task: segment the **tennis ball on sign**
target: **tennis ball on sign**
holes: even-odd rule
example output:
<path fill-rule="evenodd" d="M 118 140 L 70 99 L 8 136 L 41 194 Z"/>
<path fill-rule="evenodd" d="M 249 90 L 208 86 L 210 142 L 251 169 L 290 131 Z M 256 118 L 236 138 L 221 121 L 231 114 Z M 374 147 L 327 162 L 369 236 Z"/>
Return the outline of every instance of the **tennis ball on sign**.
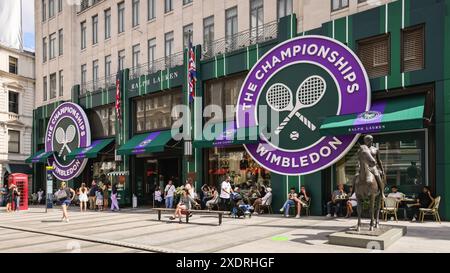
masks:
<path fill-rule="evenodd" d="M 293 140 L 298 140 L 299 138 L 299 133 L 296 131 L 292 131 L 290 135 L 290 138 Z"/>

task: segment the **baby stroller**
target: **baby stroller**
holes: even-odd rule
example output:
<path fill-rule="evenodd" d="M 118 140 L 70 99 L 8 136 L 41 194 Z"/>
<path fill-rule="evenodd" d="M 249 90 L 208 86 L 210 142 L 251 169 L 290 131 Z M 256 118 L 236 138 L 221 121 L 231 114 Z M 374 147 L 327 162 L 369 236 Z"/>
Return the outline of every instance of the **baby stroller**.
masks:
<path fill-rule="evenodd" d="M 232 209 L 231 210 L 231 216 L 235 218 L 240 218 L 242 215 L 245 219 L 245 215 L 251 217 L 251 213 L 252 207 L 244 202 L 241 195 L 238 193 L 232 193 L 231 196 Z"/>

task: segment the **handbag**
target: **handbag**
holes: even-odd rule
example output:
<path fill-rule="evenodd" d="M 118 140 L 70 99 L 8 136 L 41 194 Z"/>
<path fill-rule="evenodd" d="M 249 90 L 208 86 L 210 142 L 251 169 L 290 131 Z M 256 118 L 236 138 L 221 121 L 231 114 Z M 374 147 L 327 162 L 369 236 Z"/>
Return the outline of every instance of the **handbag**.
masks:
<path fill-rule="evenodd" d="M 65 190 L 61 190 L 61 189 L 59 190 L 54 194 L 56 198 L 57 199 L 59 200 L 67 198 L 67 192 Z"/>

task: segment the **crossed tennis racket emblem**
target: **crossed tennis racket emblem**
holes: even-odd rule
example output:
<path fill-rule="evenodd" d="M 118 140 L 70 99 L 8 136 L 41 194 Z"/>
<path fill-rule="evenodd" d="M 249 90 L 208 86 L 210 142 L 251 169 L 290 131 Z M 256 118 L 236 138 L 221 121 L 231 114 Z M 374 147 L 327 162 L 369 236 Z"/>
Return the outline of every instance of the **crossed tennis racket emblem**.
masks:
<path fill-rule="evenodd" d="M 295 115 L 304 125 L 312 131 L 315 131 L 317 127 L 307 118 L 299 112 L 302 109 L 315 106 L 324 96 L 326 89 L 326 82 L 322 77 L 315 75 L 307 78 L 301 83 L 297 90 L 295 100 L 295 104 L 294 106 L 293 93 L 289 87 L 281 83 L 274 83 L 269 89 L 266 94 L 266 101 L 271 109 L 277 112 L 283 112 L 290 111 L 288 115 L 279 125 L 274 132 L 278 135 L 285 127 Z"/>
<path fill-rule="evenodd" d="M 74 125 L 69 125 L 65 131 L 64 130 L 63 128 L 59 127 L 57 128 L 55 137 L 58 144 L 62 144 L 62 146 L 58 154 L 60 158 L 65 149 L 66 150 L 70 153 L 71 153 L 71 148 L 67 145 L 72 142 L 75 138 L 76 133 L 76 129 Z M 64 158 L 65 160 L 65 155 Z"/>

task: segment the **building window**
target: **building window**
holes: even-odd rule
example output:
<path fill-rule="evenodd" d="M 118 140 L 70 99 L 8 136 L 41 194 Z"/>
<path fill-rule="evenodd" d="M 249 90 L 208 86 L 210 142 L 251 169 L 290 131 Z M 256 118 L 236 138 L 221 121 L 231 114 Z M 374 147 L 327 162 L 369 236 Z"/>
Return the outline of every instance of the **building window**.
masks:
<path fill-rule="evenodd" d="M 139 66 L 139 60 L 140 50 L 140 46 L 139 44 L 132 46 L 132 67 L 135 68 Z"/>
<path fill-rule="evenodd" d="M 98 78 L 99 68 L 99 64 L 98 60 L 94 60 L 93 62 L 92 77 L 93 82 L 94 86 L 94 92 L 97 88 L 97 85 L 99 77 Z"/>
<path fill-rule="evenodd" d="M 58 37 L 59 35 L 58 42 L 58 48 L 59 56 L 63 55 L 64 40 L 63 37 L 63 29 L 60 29 L 58 32 Z"/>
<path fill-rule="evenodd" d="M 45 75 L 43 78 L 43 101 L 46 101 L 47 99 L 47 78 Z"/>
<path fill-rule="evenodd" d="M 12 113 L 19 114 L 19 93 L 11 91 L 9 91 L 9 98 L 8 96 L 9 104 L 9 112 Z"/>
<path fill-rule="evenodd" d="M 148 57 L 149 73 L 152 73 L 153 71 L 153 65 L 155 60 L 156 50 L 156 38 L 151 38 L 153 39 L 148 40 Z"/>
<path fill-rule="evenodd" d="M 212 56 L 213 52 L 211 52 L 212 50 L 212 46 L 214 39 L 214 16 L 206 17 L 203 21 L 203 47 L 204 51 L 208 52 L 207 56 Z"/>
<path fill-rule="evenodd" d="M 121 33 L 125 31 L 125 6 L 124 2 L 122 2 L 118 4 L 118 33 Z"/>
<path fill-rule="evenodd" d="M 87 75 L 87 68 L 86 64 L 83 64 L 81 67 L 81 85 L 84 87 L 86 87 Z"/>
<path fill-rule="evenodd" d="M 183 98 L 182 94 L 179 89 L 171 92 L 161 92 L 157 94 L 152 95 L 146 98 L 142 99 L 136 101 L 135 114 L 136 125 L 135 130 L 137 132 L 152 131 L 162 129 L 170 128 L 175 120 L 172 118 L 171 111 L 173 106 L 181 104 Z"/>
<path fill-rule="evenodd" d="M 125 50 L 120 50 L 118 53 L 118 69 L 119 71 L 124 69 L 125 61 Z"/>
<path fill-rule="evenodd" d="M 367 2 L 367 0 L 358 0 L 358 3 L 362 3 Z"/>
<path fill-rule="evenodd" d="M 46 19 L 46 0 L 42 0 L 42 10 L 41 8 L 42 15 L 41 13 L 42 17 L 42 21 L 44 22 Z"/>
<path fill-rule="evenodd" d="M 42 54 L 43 58 L 43 62 L 46 62 L 47 60 L 47 39 L 45 36 L 43 39 Z"/>
<path fill-rule="evenodd" d="M 277 0 L 277 18 L 278 20 L 283 17 L 290 15 L 293 13 L 293 1 L 291 0 Z"/>
<path fill-rule="evenodd" d="M 108 9 L 104 11 L 105 23 L 105 39 L 107 39 L 111 37 L 111 9 Z"/>
<path fill-rule="evenodd" d="M 20 131 L 10 130 L 8 130 L 9 139 L 8 142 L 8 152 L 11 153 L 20 153 Z"/>
<path fill-rule="evenodd" d="M 233 106 L 237 104 L 237 99 L 239 95 L 240 90 L 245 78 L 242 74 L 238 76 L 229 78 L 226 80 L 214 80 L 206 82 L 205 95 L 205 105 L 216 105 L 220 107 L 223 115 L 223 118 L 228 121 L 230 120 L 234 120 L 235 116 L 235 111 L 232 109 L 227 109 L 227 105 L 231 105 Z"/>
<path fill-rule="evenodd" d="M 18 74 L 18 59 L 14 57 L 10 56 L 9 57 L 9 73 L 16 74 Z"/>
<path fill-rule="evenodd" d="M 164 8 L 165 13 L 167 13 L 173 10 L 173 5 L 172 0 L 164 0 L 165 5 Z"/>
<path fill-rule="evenodd" d="M 183 44 L 184 48 L 190 47 L 189 46 L 191 42 L 192 44 L 193 34 L 193 24 L 190 24 L 183 27 Z"/>
<path fill-rule="evenodd" d="M 332 12 L 335 11 L 345 8 L 347 8 L 349 5 L 349 1 L 347 0 L 331 0 L 331 10 Z"/>
<path fill-rule="evenodd" d="M 58 0 L 58 12 L 61 12 L 63 9 L 63 0 Z"/>
<path fill-rule="evenodd" d="M 98 15 L 96 15 L 92 17 L 92 44 L 97 44 L 98 42 Z"/>
<path fill-rule="evenodd" d="M 56 57 L 56 33 L 54 33 L 50 35 L 49 40 L 50 38 L 49 51 L 49 58 L 52 59 Z"/>
<path fill-rule="evenodd" d="M 183 5 L 185 5 L 189 4 L 193 2 L 193 0 L 183 0 Z"/>
<path fill-rule="evenodd" d="M 425 43 L 424 26 L 420 25 L 405 29 L 402 32 L 402 50 L 401 54 L 402 64 L 402 72 L 407 72 L 424 69 L 424 60 L 425 52 L 424 54 Z"/>
<path fill-rule="evenodd" d="M 417 132 L 400 133 L 374 134 L 374 146 L 379 147 L 380 159 L 385 167 L 386 185 L 388 187 L 395 185 L 399 187 L 399 191 L 406 194 L 415 194 L 421 191 L 422 186 L 429 185 L 426 176 L 426 150 L 425 131 L 415 131 Z M 352 183 L 353 178 L 358 168 L 358 164 L 357 153 L 359 145 L 357 144 L 335 165 L 336 177 L 336 183 L 340 183 L 347 184 Z M 361 138 L 360 143 L 363 143 Z"/>
<path fill-rule="evenodd" d="M 251 38 L 256 39 L 263 33 L 263 29 L 262 29 L 264 22 L 264 9 L 263 0 L 251 0 L 250 5 L 250 20 Z"/>
<path fill-rule="evenodd" d="M 237 7 L 233 7 L 231 8 L 226 10 L 225 27 L 226 44 L 227 50 L 232 50 L 236 48 L 237 46 L 237 42 L 236 35 L 238 31 L 238 20 Z"/>
<path fill-rule="evenodd" d="M 82 22 L 81 23 L 81 49 L 85 49 L 86 47 L 86 21 Z"/>
<path fill-rule="evenodd" d="M 156 16 L 155 7 L 156 9 L 156 0 L 147 0 L 148 7 L 147 5 L 148 11 L 148 20 L 151 20 L 155 18 Z"/>
<path fill-rule="evenodd" d="M 55 4 L 54 0 L 49 0 L 49 18 L 52 18 L 55 14 Z"/>
<path fill-rule="evenodd" d="M 168 58 L 173 54 L 174 35 L 173 31 L 172 31 L 165 34 L 165 57 Z"/>
<path fill-rule="evenodd" d="M 57 91 L 56 90 L 56 73 L 52 73 L 51 75 L 50 73 L 50 99 L 52 99 L 56 98 Z"/>
<path fill-rule="evenodd" d="M 64 94 L 64 79 L 63 70 L 60 70 L 59 73 L 59 95 L 61 98 Z"/>
<path fill-rule="evenodd" d="M 95 124 L 97 126 L 92 126 L 91 129 L 92 138 L 96 139 L 103 138 L 115 135 L 115 114 L 114 107 L 109 106 L 107 107 L 103 107 L 92 110 L 89 115 L 89 120 L 91 124 Z"/>
<path fill-rule="evenodd" d="M 358 55 L 368 74 L 369 78 L 375 78 L 388 75 L 390 71 L 390 57 L 389 34 L 383 34 L 383 35 L 363 40 L 358 42 Z"/>
<path fill-rule="evenodd" d="M 111 55 L 107 55 L 106 57 L 105 55 L 105 77 L 107 77 L 111 75 Z"/>
<path fill-rule="evenodd" d="M 132 27 L 139 25 L 139 21 L 140 5 L 140 1 L 138 0 L 133 0 L 132 5 Z"/>

